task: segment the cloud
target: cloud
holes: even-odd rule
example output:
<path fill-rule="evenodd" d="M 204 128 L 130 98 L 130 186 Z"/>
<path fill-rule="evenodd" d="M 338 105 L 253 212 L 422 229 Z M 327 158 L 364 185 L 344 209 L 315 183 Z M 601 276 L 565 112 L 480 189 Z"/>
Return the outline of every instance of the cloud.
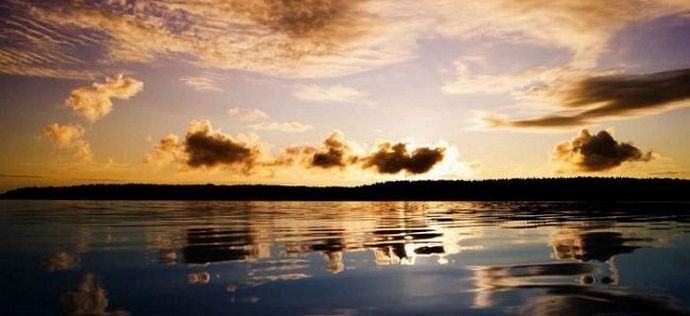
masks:
<path fill-rule="evenodd" d="M 340 131 L 335 131 L 326 137 L 320 145 L 296 145 L 284 147 L 277 155 L 270 154 L 270 144 L 260 144 L 257 139 L 250 142 L 237 140 L 219 131 L 213 129 L 209 121 L 192 121 L 184 138 L 171 134 L 154 144 L 154 152 L 144 156 L 144 162 L 158 165 L 175 164 L 192 169 L 203 169 L 219 167 L 240 167 L 245 175 L 260 173 L 272 177 L 277 172 L 286 171 L 304 173 L 305 169 L 328 170 L 355 172 L 359 171 L 368 174 L 390 175 L 405 171 L 407 175 L 429 174 L 433 177 L 445 177 L 465 172 L 457 159 L 457 150 L 447 145 L 441 145 L 435 148 L 427 147 L 418 147 L 408 150 L 409 145 L 399 142 L 394 143 L 388 142 L 382 144 L 367 156 L 358 144 L 348 141 Z M 247 114 L 246 119 L 251 122 L 264 117 L 263 112 L 239 108 L 232 112 Z M 444 158 L 453 158 L 443 163 Z"/>
<path fill-rule="evenodd" d="M 284 122 L 276 122 L 266 113 L 258 109 L 237 107 L 233 107 L 227 112 L 233 117 L 242 122 L 246 123 L 248 127 L 254 130 L 259 130 L 278 131 L 288 133 L 298 133 L 306 131 L 313 127 L 296 121 Z"/>
<path fill-rule="evenodd" d="M 243 143 L 235 140 L 230 136 L 219 131 L 213 131 L 210 121 L 193 121 L 190 125 L 185 140 L 185 146 L 184 151 L 188 156 L 186 161 L 187 165 L 193 168 L 200 167 L 212 167 L 220 165 L 243 165 L 250 168 L 254 161 L 257 154 L 256 150 Z"/>
<path fill-rule="evenodd" d="M 184 153 L 184 146 L 177 135 L 173 134 L 170 134 L 154 145 L 154 154 L 146 154 L 144 158 L 144 163 L 162 164 L 179 162 L 183 162 L 187 159 Z"/>
<path fill-rule="evenodd" d="M 488 0 L 479 2 L 437 0 L 423 1 L 331 0 L 290 1 L 281 0 L 175 1 L 116 2 L 93 2 L 87 1 L 26 3 L 13 0 L 3 2 L 3 8 L 14 14 L 0 22 L 3 37 L 8 44 L 0 49 L 0 72 L 31 75 L 74 76 L 94 62 L 107 65 L 132 62 L 145 63 L 171 57 L 203 68 L 236 69 L 287 77 L 310 77 L 341 76 L 379 68 L 415 57 L 418 41 L 433 37 L 441 37 L 452 40 L 476 39 L 526 43 L 541 47 L 567 50 L 572 56 L 569 66 L 585 69 L 592 69 L 601 55 L 606 52 L 611 38 L 629 24 L 647 22 L 659 17 L 686 12 L 690 6 L 686 1 L 671 0 L 643 1 L 611 0 L 564 1 L 545 5 L 539 1 Z M 97 54 L 83 54 L 84 50 Z"/>
<path fill-rule="evenodd" d="M 352 149 L 345 139 L 343 134 L 339 131 L 335 131 L 325 139 L 320 147 L 310 146 L 293 146 L 287 147 L 281 157 L 278 158 L 275 165 L 287 165 L 292 164 L 298 161 L 309 168 L 313 167 L 325 169 L 336 168 L 344 169 L 347 166 L 357 162 L 357 156 L 352 153 Z"/>
<path fill-rule="evenodd" d="M 12 12 L 11 16 L 6 13 L 0 21 L 0 36 L 4 39 L 3 44 L 0 48 L 0 73 L 4 74 L 51 78 L 60 78 L 84 80 L 94 77 L 98 73 L 79 66 L 84 62 L 78 56 L 76 46 L 86 44 L 77 37 L 67 35 L 57 30 L 49 23 L 30 17 L 28 13 L 33 5 L 28 3 L 10 0 L 0 3 L 0 9 L 4 12 Z"/>
<path fill-rule="evenodd" d="M 218 86 L 218 81 L 214 78 L 202 76 L 193 76 L 189 77 L 184 77 L 179 79 L 185 84 L 195 90 L 203 92 L 212 91 L 220 92 L 224 90 Z"/>
<path fill-rule="evenodd" d="M 386 8 L 370 0 L 321 0 L 299 1 L 269 0 L 249 1 L 239 0 L 221 1 L 196 0 L 183 2 L 151 1 L 136 3 L 104 3 L 76 2 L 56 4 L 46 3 L 32 6 L 13 3 L 13 9 L 28 20 L 36 21 L 67 34 L 80 33 L 82 43 L 60 43 L 58 51 L 72 52 L 79 48 L 95 46 L 106 52 L 99 60 L 111 64 L 126 62 L 150 63 L 159 58 L 173 56 L 185 62 L 206 68 L 237 69 L 282 76 L 299 77 L 332 76 L 358 72 L 401 61 L 410 57 L 410 48 L 415 46 L 415 39 L 401 36 L 406 30 L 396 26 L 403 23 L 403 16 L 379 16 Z M 15 40 L 29 47 L 35 45 L 28 32 L 15 35 Z"/>
<path fill-rule="evenodd" d="M 224 166 L 229 167 L 241 167 L 244 172 L 248 172 L 253 166 L 260 153 L 258 148 L 237 140 L 218 130 L 214 130 L 209 121 L 191 121 L 183 142 L 177 135 L 171 134 L 154 145 L 155 152 L 146 156 L 144 160 L 148 163 L 171 162 L 180 163 L 190 168 L 211 168 Z"/>
<path fill-rule="evenodd" d="M 540 67 L 525 70 L 506 74 L 478 74 L 472 71 L 470 67 L 466 62 L 460 61 L 455 61 L 456 75 L 456 79 L 445 83 L 442 88 L 442 92 L 449 95 L 474 94 L 490 94 L 509 93 L 528 88 L 541 85 L 545 82 L 550 81 L 568 71 L 567 69 L 556 67 L 552 68 Z"/>
<path fill-rule="evenodd" d="M 301 100 L 313 102 L 324 102 L 347 103 L 367 103 L 363 98 L 365 94 L 355 89 L 341 85 L 336 85 L 325 87 L 312 84 L 310 85 L 298 85 L 293 92 L 293 96 Z"/>
<path fill-rule="evenodd" d="M 533 44 L 544 47 L 570 50 L 572 57 L 568 64 L 574 68 L 589 69 L 595 67 L 600 56 L 607 51 L 610 39 L 621 30 L 631 23 L 641 23 L 666 15 L 686 11 L 690 6 L 687 2 L 670 0 L 652 1 L 630 1 L 624 0 L 602 1 L 593 0 L 552 2 L 546 5 L 537 0 L 514 1 L 506 0 L 490 0 L 470 3 L 462 1 L 440 1 L 428 8 L 438 15 L 439 20 L 436 24 L 437 32 L 447 37 L 473 38 L 482 37 L 494 38 L 499 40 Z"/>
<path fill-rule="evenodd" d="M 94 83 L 89 87 L 82 87 L 72 90 L 65 103 L 71 109 L 91 122 L 97 121 L 111 112 L 113 105 L 111 99 L 121 99 L 126 100 L 143 90 L 143 82 L 130 77 L 126 77 L 121 74 L 114 78 L 107 78 L 104 83 Z"/>
<path fill-rule="evenodd" d="M 347 159 L 347 152 L 349 151 L 349 147 L 345 142 L 344 137 L 342 133 L 333 133 L 325 140 L 323 144 L 326 150 L 319 150 L 314 153 L 311 160 L 311 165 L 315 167 L 327 168 L 336 167 L 345 167 L 348 161 L 356 160 L 356 158 Z"/>
<path fill-rule="evenodd" d="M 270 121 L 271 119 L 269 115 L 262 111 L 258 109 L 250 108 L 244 108 L 235 106 L 231 108 L 228 112 L 231 116 L 235 117 L 239 120 L 246 123 L 256 123 Z"/>
<path fill-rule="evenodd" d="M 650 152 L 643 154 L 641 150 L 629 143 L 619 143 L 606 131 L 601 131 L 595 135 L 591 135 L 587 129 L 581 131 L 579 135 L 570 141 L 565 141 L 556 145 L 551 154 L 551 158 L 558 162 L 565 163 L 568 167 L 566 171 L 571 171 L 594 172 L 608 170 L 619 166 L 625 162 L 632 162 L 639 161 L 646 162 L 652 159 L 654 155 Z"/>
<path fill-rule="evenodd" d="M 675 70 L 641 75 L 619 75 L 597 76 L 585 78 L 564 87 L 557 86 L 550 88 L 544 87 L 542 93 L 552 96 L 565 108 L 570 112 L 585 109 L 573 114 L 553 114 L 531 119 L 513 120 L 495 115 L 489 115 L 483 118 L 490 127 L 536 128 L 559 128 L 580 126 L 602 120 L 642 116 L 649 115 L 677 108 L 690 106 L 690 69 Z"/>
<path fill-rule="evenodd" d="M 445 148 L 440 148 L 419 147 L 408 153 L 407 145 L 403 143 L 397 143 L 393 144 L 388 142 L 380 144 L 377 150 L 368 155 L 362 155 L 360 150 L 346 140 L 342 132 L 336 131 L 327 137 L 319 147 L 313 146 L 291 146 L 286 148 L 281 156 L 276 159 L 275 165 L 290 165 L 298 162 L 309 168 L 331 169 L 336 168 L 342 170 L 349 167 L 355 167 L 365 170 L 373 170 L 380 174 L 396 174 L 403 170 L 410 174 L 421 174 L 429 171 L 444 158 Z"/>
<path fill-rule="evenodd" d="M 364 168 L 374 168 L 380 173 L 394 174 L 404 170 L 412 174 L 419 174 L 428 172 L 435 164 L 443 160 L 444 154 L 444 148 L 431 148 L 423 147 L 415 149 L 412 153 L 408 153 L 407 146 L 403 143 L 398 143 L 394 144 L 388 143 L 379 144 L 379 150 L 367 157 L 362 158 Z"/>
<path fill-rule="evenodd" d="M 83 139 L 86 130 L 79 124 L 66 124 L 52 123 L 45 127 L 42 132 L 43 136 L 48 138 L 54 142 L 58 148 L 72 152 L 74 157 L 84 162 L 89 162 L 93 161 L 93 153 L 90 145 L 87 141 Z"/>

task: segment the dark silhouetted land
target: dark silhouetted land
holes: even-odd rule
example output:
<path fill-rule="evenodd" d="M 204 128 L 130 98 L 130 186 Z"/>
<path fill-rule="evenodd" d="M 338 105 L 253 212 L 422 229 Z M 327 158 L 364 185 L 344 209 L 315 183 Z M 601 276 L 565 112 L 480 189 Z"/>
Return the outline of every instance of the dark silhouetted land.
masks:
<path fill-rule="evenodd" d="M 111 200 L 225 200 L 342 201 L 348 200 L 359 201 L 405 200 L 412 201 L 457 201 L 461 200 L 484 201 L 516 200 L 520 201 L 690 201 L 690 180 L 672 179 L 596 178 L 550 178 L 548 179 L 519 179 L 464 181 L 432 181 L 390 182 L 354 187 L 318 187 L 263 185 L 167 185 L 141 184 L 100 184 L 59 187 L 30 187 L 13 190 L 0 196 L 4 199 Z"/>

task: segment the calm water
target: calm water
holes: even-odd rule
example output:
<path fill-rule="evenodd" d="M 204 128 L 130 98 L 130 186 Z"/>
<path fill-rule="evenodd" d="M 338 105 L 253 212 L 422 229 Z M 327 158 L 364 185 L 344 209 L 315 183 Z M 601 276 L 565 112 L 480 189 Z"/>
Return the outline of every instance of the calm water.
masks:
<path fill-rule="evenodd" d="M 496 315 L 509 314 L 542 315 L 643 314 L 660 315 L 688 314 L 690 305 L 690 204 L 616 204 L 546 203 L 332 202 L 180 202 L 82 201 L 0 201 L 0 315 L 106 314 L 111 315 L 401 315 Z"/>

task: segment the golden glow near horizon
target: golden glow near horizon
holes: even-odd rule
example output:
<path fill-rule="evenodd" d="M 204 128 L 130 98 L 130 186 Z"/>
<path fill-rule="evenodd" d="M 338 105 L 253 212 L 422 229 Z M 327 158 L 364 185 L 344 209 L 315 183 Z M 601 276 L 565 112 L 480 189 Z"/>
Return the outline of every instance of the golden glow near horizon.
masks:
<path fill-rule="evenodd" d="M 0 47 L 0 192 L 19 186 L 138 182 L 157 183 L 263 183 L 320 185 L 351 185 L 390 180 L 504 178 L 584 175 L 688 178 L 690 174 L 690 148 L 687 144 L 690 97 L 690 15 L 690 2 L 675 0 L 637 1 L 560 1 L 556 3 L 505 0 L 465 1 L 316 0 L 312 1 L 76 1 L 52 2 L 11 0 L 0 4 L 0 34 L 5 39 Z"/>

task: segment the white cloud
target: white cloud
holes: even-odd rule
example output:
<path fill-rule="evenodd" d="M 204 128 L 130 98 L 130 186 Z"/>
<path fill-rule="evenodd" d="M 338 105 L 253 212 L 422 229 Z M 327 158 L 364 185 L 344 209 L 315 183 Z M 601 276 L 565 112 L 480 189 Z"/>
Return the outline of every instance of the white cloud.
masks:
<path fill-rule="evenodd" d="M 65 124 L 53 123 L 46 126 L 43 130 L 43 136 L 48 138 L 54 142 L 59 149 L 70 151 L 74 157 L 83 162 L 89 162 L 93 161 L 93 153 L 90 145 L 87 141 L 83 139 L 86 130 L 79 124 Z"/>
<path fill-rule="evenodd" d="M 203 76 L 192 76 L 188 77 L 184 77 L 180 79 L 184 84 L 198 91 L 215 91 L 219 92 L 224 90 L 218 86 L 218 81 L 214 78 Z"/>
<path fill-rule="evenodd" d="M 113 98 L 126 100 L 143 90 L 143 82 L 130 77 L 126 77 L 120 74 L 115 79 L 107 78 L 104 83 L 94 83 L 88 87 L 82 87 L 72 90 L 65 103 L 71 109 L 88 120 L 92 122 L 99 120 L 109 114 L 112 110 L 113 105 L 111 99 Z"/>
<path fill-rule="evenodd" d="M 293 92 L 293 96 L 301 100 L 313 102 L 325 102 L 348 103 L 370 103 L 364 100 L 365 95 L 364 93 L 353 88 L 340 85 L 327 86 L 327 87 L 312 84 L 308 85 L 297 85 Z"/>
<path fill-rule="evenodd" d="M 279 131 L 289 133 L 298 133 L 306 131 L 313 127 L 296 121 L 286 122 L 276 122 L 267 114 L 259 109 L 251 108 L 244 108 L 235 106 L 228 111 L 228 113 L 239 121 L 247 124 L 249 128 L 256 130 L 260 130 Z"/>

